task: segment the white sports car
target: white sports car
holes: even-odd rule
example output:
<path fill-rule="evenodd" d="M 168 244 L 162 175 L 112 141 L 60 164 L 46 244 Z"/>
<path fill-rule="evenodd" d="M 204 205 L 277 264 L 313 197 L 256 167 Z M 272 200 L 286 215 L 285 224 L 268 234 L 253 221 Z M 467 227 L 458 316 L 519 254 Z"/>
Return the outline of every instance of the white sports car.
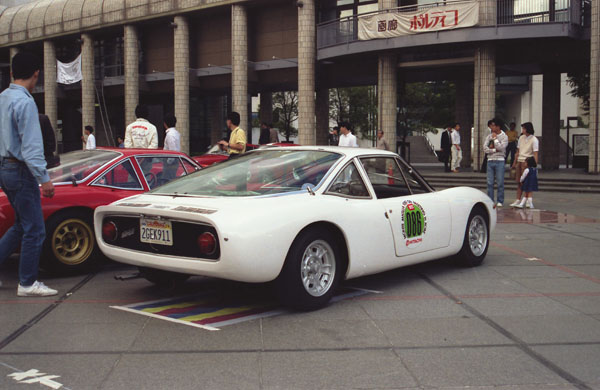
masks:
<path fill-rule="evenodd" d="M 296 147 L 252 151 L 242 156 L 183 177 L 143 195 L 133 196 L 95 210 L 95 231 L 101 250 L 111 259 L 140 267 L 143 276 L 156 283 L 184 280 L 188 275 L 201 275 L 254 283 L 274 282 L 276 296 L 285 304 L 300 309 L 315 309 L 327 304 L 340 280 L 359 277 L 430 260 L 452 256 L 464 266 L 477 266 L 483 261 L 488 249 L 490 233 L 496 223 L 496 212 L 493 202 L 480 191 L 465 186 L 435 192 L 419 174 L 396 154 L 380 150 L 336 147 Z"/>

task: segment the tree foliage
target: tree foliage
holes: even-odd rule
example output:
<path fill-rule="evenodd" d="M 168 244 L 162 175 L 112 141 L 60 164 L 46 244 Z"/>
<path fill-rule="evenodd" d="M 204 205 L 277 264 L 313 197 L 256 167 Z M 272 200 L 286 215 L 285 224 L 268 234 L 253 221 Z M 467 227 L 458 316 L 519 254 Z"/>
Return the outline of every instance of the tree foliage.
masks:
<path fill-rule="evenodd" d="M 569 85 L 572 89 L 569 93 L 571 96 L 579 98 L 582 100 L 582 108 L 585 114 L 589 114 L 590 106 L 590 75 L 589 68 L 585 69 L 583 68 L 576 71 L 567 74 L 568 78 L 567 80 Z"/>
<path fill-rule="evenodd" d="M 455 120 L 455 100 L 456 90 L 454 82 L 441 81 L 439 82 L 427 82 L 407 83 L 399 89 L 398 100 L 398 135 L 404 139 L 408 135 L 413 131 L 432 131 L 438 128 L 442 128 Z"/>
<path fill-rule="evenodd" d="M 377 118 L 377 103 L 376 88 L 373 86 L 364 86 L 360 87 L 338 88 L 329 89 L 329 99 L 330 105 L 329 110 L 330 118 L 338 123 L 344 121 L 349 122 L 353 128 L 354 134 L 364 139 L 373 139 L 375 135 L 374 130 L 376 126 Z"/>
<path fill-rule="evenodd" d="M 296 91 L 286 91 L 284 92 L 279 92 L 273 93 L 273 112 L 274 126 L 279 129 L 280 133 L 286 137 L 286 141 L 289 141 L 291 137 L 297 136 L 298 130 L 292 125 L 298 120 L 298 95 Z"/>

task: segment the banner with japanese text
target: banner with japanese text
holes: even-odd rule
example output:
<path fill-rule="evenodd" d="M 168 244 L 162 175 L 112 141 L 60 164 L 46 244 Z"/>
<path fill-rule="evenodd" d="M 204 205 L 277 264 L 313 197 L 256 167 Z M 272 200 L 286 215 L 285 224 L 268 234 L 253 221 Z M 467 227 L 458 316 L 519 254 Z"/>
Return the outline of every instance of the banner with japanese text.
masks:
<path fill-rule="evenodd" d="M 479 21 L 479 1 L 473 1 L 474 2 L 461 3 L 450 5 L 434 7 L 419 11 L 413 12 L 402 12 L 394 11 L 362 16 L 358 17 L 358 36 L 359 40 L 366 40 L 382 38 L 389 38 L 406 35 L 476 26 Z"/>

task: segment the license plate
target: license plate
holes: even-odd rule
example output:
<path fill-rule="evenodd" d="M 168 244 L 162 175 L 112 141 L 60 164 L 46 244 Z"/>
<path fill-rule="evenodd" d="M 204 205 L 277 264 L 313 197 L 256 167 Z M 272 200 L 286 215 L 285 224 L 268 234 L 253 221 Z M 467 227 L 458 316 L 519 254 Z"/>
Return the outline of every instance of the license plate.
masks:
<path fill-rule="evenodd" d="M 140 221 L 140 238 L 141 242 L 168 246 L 172 246 L 173 244 L 172 226 L 171 221 L 151 219 L 142 219 Z"/>

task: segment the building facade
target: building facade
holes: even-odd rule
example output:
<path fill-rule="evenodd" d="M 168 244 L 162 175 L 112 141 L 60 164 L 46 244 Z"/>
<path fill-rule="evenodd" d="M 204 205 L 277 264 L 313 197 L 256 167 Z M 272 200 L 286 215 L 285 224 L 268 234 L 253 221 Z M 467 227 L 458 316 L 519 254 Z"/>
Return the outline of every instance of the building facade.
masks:
<path fill-rule="evenodd" d="M 477 168 L 482 159 L 480 143 L 485 135 L 487 120 L 496 115 L 498 95 L 516 86 L 505 80 L 543 75 L 542 121 L 536 127 L 542 129 L 542 164 L 545 169 L 557 169 L 560 136 L 560 75 L 586 65 L 591 67 L 589 171 L 600 172 L 598 157 L 599 78 L 598 2 L 581 0 L 474 0 L 470 2 L 407 0 L 124 0 L 42 0 L 0 8 L 0 79 L 3 89 L 9 83 L 9 59 L 19 50 L 31 50 L 44 59 L 44 76 L 34 94 L 41 111 L 52 118 L 64 151 L 80 148 L 82 126 L 92 124 L 108 146 L 134 118 L 135 107 L 139 102 L 150 106 L 150 120 L 162 130 L 162 118 L 169 112 L 176 113 L 184 150 L 197 155 L 224 135 L 224 114 L 230 109 L 241 113 L 244 127 L 251 127 L 251 97 L 261 95 L 261 119 L 272 116 L 271 92 L 298 90 L 299 142 L 303 144 L 325 143 L 328 124 L 327 89 L 348 86 L 377 85 L 377 126 L 384 130 L 390 144 L 396 144 L 398 96 L 402 83 L 414 81 L 450 80 L 456 83 L 457 97 L 456 117 L 471 134 L 463 135 L 466 164 Z M 364 17 L 434 13 L 461 3 L 477 3 L 477 23 L 468 27 L 365 39 L 358 32 Z M 57 60 L 68 63 L 81 54 L 83 81 L 69 86 L 56 84 L 54 69 Z"/>

